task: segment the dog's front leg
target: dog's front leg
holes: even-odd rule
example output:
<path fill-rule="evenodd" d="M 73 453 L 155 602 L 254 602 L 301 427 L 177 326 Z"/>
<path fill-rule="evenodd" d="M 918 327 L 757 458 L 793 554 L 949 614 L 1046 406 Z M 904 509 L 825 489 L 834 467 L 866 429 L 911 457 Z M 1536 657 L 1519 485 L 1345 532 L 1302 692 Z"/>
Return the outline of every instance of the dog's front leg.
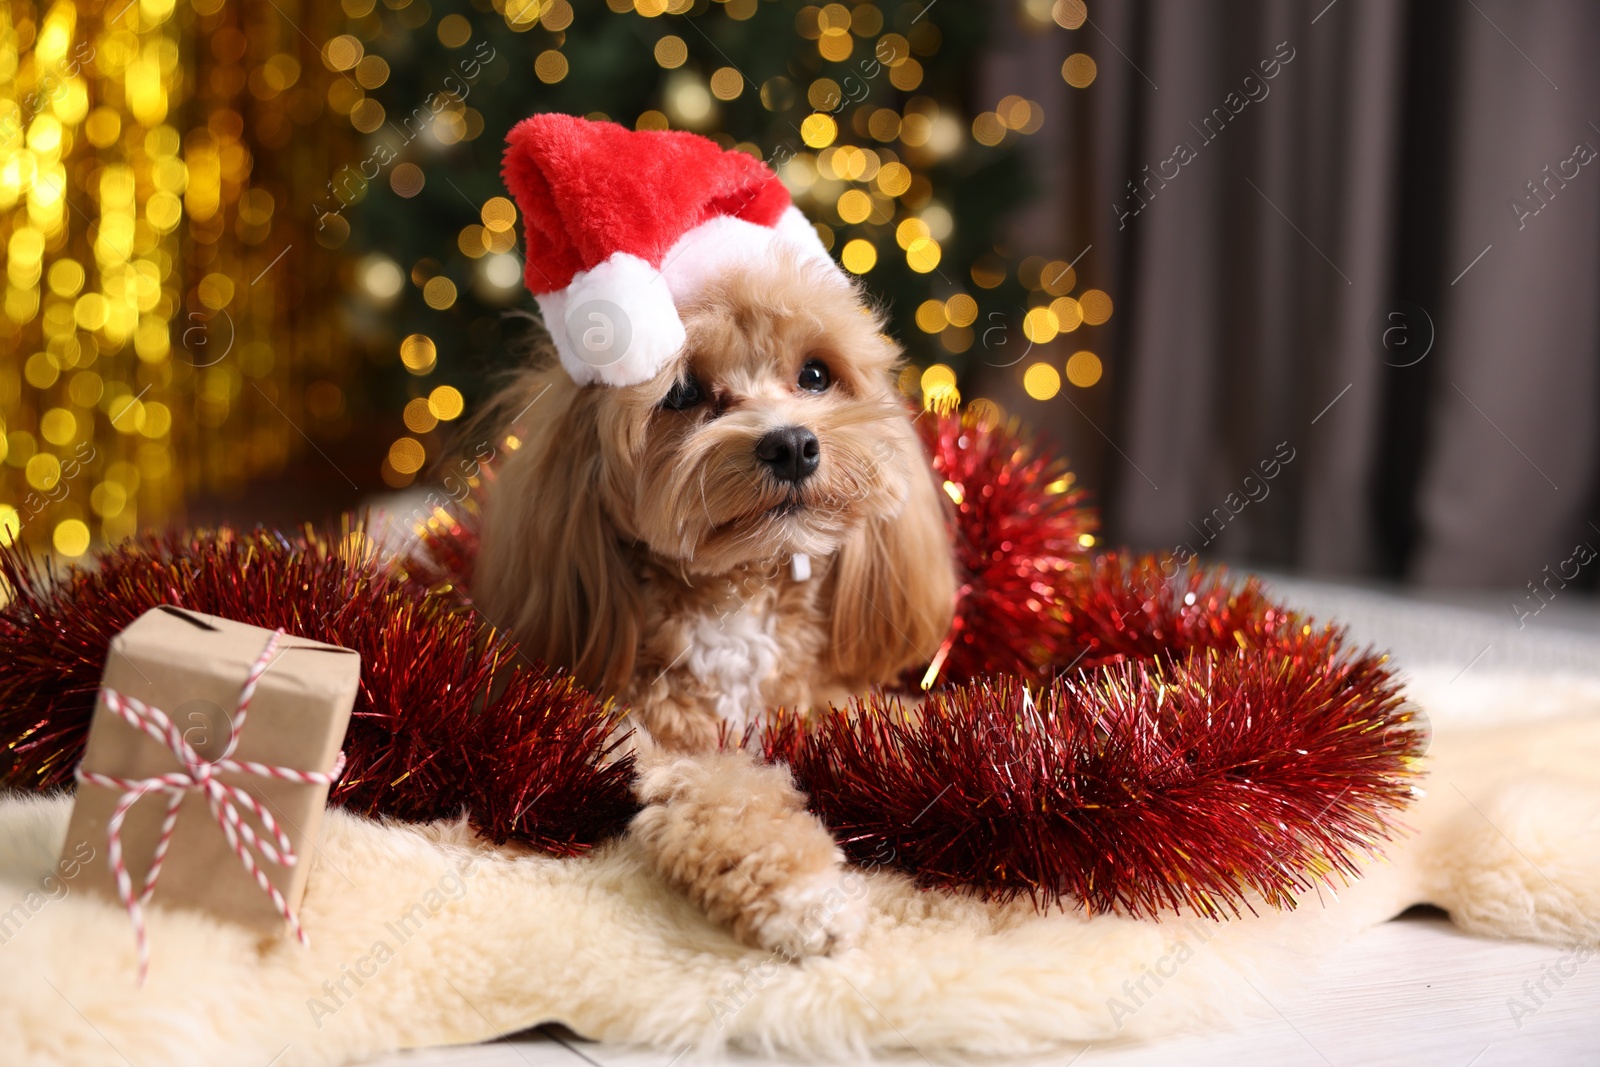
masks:
<path fill-rule="evenodd" d="M 787 958 L 828 953 L 848 946 L 860 930 L 865 916 L 865 881 L 845 874 L 844 856 L 822 823 L 806 810 L 805 797 L 795 786 L 786 767 L 762 763 L 743 749 L 686 754 L 642 749 L 637 789 L 643 808 L 630 828 L 652 865 L 714 921 L 729 926 L 741 942 L 777 952 Z"/>

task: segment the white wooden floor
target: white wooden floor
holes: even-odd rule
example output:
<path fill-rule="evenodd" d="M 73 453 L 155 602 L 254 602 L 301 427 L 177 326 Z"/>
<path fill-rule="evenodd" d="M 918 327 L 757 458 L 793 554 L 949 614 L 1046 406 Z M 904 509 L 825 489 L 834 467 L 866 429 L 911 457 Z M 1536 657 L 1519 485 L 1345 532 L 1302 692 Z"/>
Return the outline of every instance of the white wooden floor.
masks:
<path fill-rule="evenodd" d="M 1143 1045 L 1105 1045 L 1065 1049 L 1048 1057 L 1010 1061 L 1017 1067 L 1148 1067 L 1179 1063 L 1192 1067 L 1250 1064 L 1320 1067 L 1390 1064 L 1484 1067 L 1600 1064 L 1600 950 L 1584 960 L 1552 947 L 1478 939 L 1459 933 L 1439 914 L 1412 914 L 1368 932 L 1315 964 L 1315 972 L 1294 990 L 1262 988 L 1251 1020 L 1230 1032 L 1199 1035 Z M 1600 608 L 1574 593 L 1520 629 L 1507 597 L 1484 596 L 1450 605 L 1396 598 L 1381 591 L 1325 586 L 1295 580 L 1271 579 L 1268 583 L 1290 604 L 1346 623 L 1359 639 L 1392 651 L 1401 666 L 1457 662 L 1463 670 L 1514 669 L 1600 673 Z M 597 1044 L 544 1028 L 478 1047 L 410 1052 L 372 1061 L 374 1067 L 573 1067 L 582 1063 L 607 1067 L 668 1067 L 672 1053 Z M 952 1062 L 932 1049 L 889 1060 L 894 1063 Z M 755 1057 L 733 1056 L 713 1062 L 743 1065 L 768 1063 Z M 1559 985 L 1545 974 L 1559 963 L 1566 975 Z M 1543 977 L 1549 996 L 1528 991 Z"/>

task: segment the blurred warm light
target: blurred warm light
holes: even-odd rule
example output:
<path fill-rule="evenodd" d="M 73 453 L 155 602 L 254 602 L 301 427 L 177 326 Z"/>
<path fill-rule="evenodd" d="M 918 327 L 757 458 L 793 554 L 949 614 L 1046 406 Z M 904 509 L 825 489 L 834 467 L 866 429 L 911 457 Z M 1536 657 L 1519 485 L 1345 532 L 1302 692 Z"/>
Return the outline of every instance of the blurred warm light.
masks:
<path fill-rule="evenodd" d="M 1044 116 L 1042 107 L 1037 103 L 1015 95 L 1010 95 L 1003 98 L 997 106 L 994 113 L 1003 128 L 1027 134 L 1035 133 L 1042 125 Z"/>
<path fill-rule="evenodd" d="M 427 433 L 434 429 L 439 420 L 432 412 L 428 400 L 421 398 L 414 398 L 405 405 L 402 416 L 406 427 L 414 433 Z"/>
<path fill-rule="evenodd" d="M 1051 11 L 1051 15 L 1055 22 L 1065 29 L 1072 30 L 1079 29 L 1087 19 L 1087 8 L 1084 0 L 1056 0 Z"/>
<path fill-rule="evenodd" d="M 427 400 L 427 406 L 435 418 L 441 421 L 450 421 L 456 419 L 464 412 L 465 403 L 462 393 L 453 386 L 443 385 L 431 390 Z"/>
<path fill-rule="evenodd" d="M 821 77 L 811 82 L 807 89 L 807 102 L 815 111 L 828 112 L 837 108 L 843 98 L 838 83 L 831 78 Z"/>
<path fill-rule="evenodd" d="M 907 58 L 899 64 L 891 66 L 890 73 L 890 82 L 896 88 L 907 92 L 915 90 L 920 86 L 923 76 L 923 70 L 921 64 L 913 58 Z"/>
<path fill-rule="evenodd" d="M 851 32 L 860 37 L 873 37 L 881 31 L 883 24 L 883 16 L 878 7 L 871 3 L 860 3 L 851 11 Z"/>
<path fill-rule="evenodd" d="M 370 55 L 363 58 L 355 67 L 355 78 L 362 87 L 370 90 L 381 86 L 387 81 L 390 75 L 389 63 L 381 57 Z"/>
<path fill-rule="evenodd" d="M 888 196 L 897 197 L 908 191 L 912 181 L 912 174 L 904 164 L 894 162 L 882 166 L 877 173 L 875 180 L 881 192 Z"/>
<path fill-rule="evenodd" d="M 900 140 L 909 147 L 916 148 L 926 146 L 931 138 L 932 134 L 932 121 L 927 115 L 913 113 L 905 115 L 901 122 L 900 133 Z"/>
<path fill-rule="evenodd" d="M 393 191 L 401 197 L 408 198 L 416 196 L 424 186 L 425 180 L 422 170 L 415 164 L 407 162 L 397 165 L 391 172 L 389 182 Z"/>
<path fill-rule="evenodd" d="M 1066 333 L 1076 330 L 1083 320 L 1083 315 L 1080 303 L 1072 297 L 1062 296 L 1051 302 L 1050 309 L 1055 315 L 1060 332 Z"/>
<path fill-rule="evenodd" d="M 364 54 L 364 47 L 359 39 L 346 33 L 331 40 L 323 48 L 324 61 L 330 69 L 337 71 L 345 71 L 355 67 Z"/>
<path fill-rule="evenodd" d="M 892 141 L 899 135 L 901 123 L 900 115 L 893 108 L 883 107 L 875 110 L 870 116 L 868 122 L 868 132 L 876 140 L 887 143 Z"/>
<path fill-rule="evenodd" d="M 976 301 L 970 296 L 966 294 L 956 294 L 946 301 L 944 307 L 945 316 L 951 324 L 961 327 L 970 326 L 977 319 L 978 309 Z"/>
<path fill-rule="evenodd" d="M 930 234 L 929 228 L 926 222 L 919 218 L 907 218 L 898 225 L 896 231 L 896 241 L 902 249 L 908 249 L 913 241 L 928 238 Z"/>
<path fill-rule="evenodd" d="M 451 279 L 443 276 L 439 276 L 429 280 L 423 287 L 423 297 L 426 304 L 436 310 L 443 310 L 453 306 L 457 298 L 457 287 Z"/>
<path fill-rule="evenodd" d="M 1082 293 L 1078 299 L 1084 322 L 1090 325 L 1098 325 L 1107 321 L 1112 316 L 1112 301 L 1108 294 L 1098 289 L 1090 289 Z"/>
<path fill-rule="evenodd" d="M 959 389 L 954 384 L 941 384 L 924 392 L 923 405 L 925 410 L 941 413 L 953 411 L 960 405 L 961 397 Z"/>
<path fill-rule="evenodd" d="M 919 306 L 915 314 L 915 321 L 919 328 L 927 333 L 934 334 L 943 330 L 948 323 L 944 302 L 937 299 L 928 299 Z"/>
<path fill-rule="evenodd" d="M 975 260 L 970 270 L 970 275 L 974 283 L 981 288 L 988 289 L 996 288 L 1005 281 L 1006 273 L 1004 262 L 997 256 L 991 253 L 985 253 Z"/>
<path fill-rule="evenodd" d="M 460 230 L 457 237 L 457 246 L 462 253 L 473 259 L 482 257 L 487 251 L 487 237 L 485 228 L 477 224 L 469 224 Z"/>
<path fill-rule="evenodd" d="M 400 344 L 400 353 L 402 361 L 407 370 L 414 374 L 425 375 L 433 370 L 437 361 L 437 349 L 431 338 L 421 334 L 411 334 Z"/>
<path fill-rule="evenodd" d="M 534 63 L 534 72 L 540 81 L 549 84 L 557 83 L 563 80 L 568 72 L 568 62 L 564 54 L 555 49 L 547 49 L 538 55 Z"/>
<path fill-rule="evenodd" d="M 32 456 L 25 465 L 25 476 L 29 485 L 38 490 L 49 490 L 60 480 L 61 468 L 58 458 L 49 453 L 41 452 Z"/>
<path fill-rule="evenodd" d="M 1026 393 L 1033 399 L 1042 401 L 1051 399 L 1059 393 L 1061 385 L 1061 376 L 1049 363 L 1037 362 L 1028 367 L 1023 376 L 1023 386 Z"/>
<path fill-rule="evenodd" d="M 986 146 L 996 146 L 1003 140 L 1006 130 L 998 116 L 991 112 L 984 112 L 975 117 L 972 123 L 972 134 L 975 141 Z"/>
<path fill-rule="evenodd" d="M 970 402 L 967 406 L 966 411 L 980 427 L 991 429 L 998 425 L 1004 418 L 1003 411 L 997 403 L 991 399 L 979 397 Z"/>
<path fill-rule="evenodd" d="M 921 375 L 919 383 L 921 389 L 925 394 L 938 389 L 947 388 L 954 388 L 957 382 L 957 378 L 953 369 L 945 364 L 935 363 L 924 370 Z"/>
<path fill-rule="evenodd" d="M 703 127 L 715 114 L 715 102 L 705 83 L 698 74 L 687 70 L 679 70 L 669 76 L 663 90 L 664 103 L 668 116 L 677 124 L 694 128 Z"/>
<path fill-rule="evenodd" d="M 96 485 L 91 492 L 90 501 L 92 510 L 103 518 L 114 518 L 122 513 L 127 503 L 127 494 L 125 489 L 116 482 L 107 481 Z"/>
<path fill-rule="evenodd" d="M 568 0 L 550 0 L 544 6 L 541 12 L 540 23 L 544 29 L 555 33 L 559 33 L 569 28 L 574 18 L 574 12 Z"/>
<path fill-rule="evenodd" d="M 760 97 L 763 107 L 770 111 L 785 111 L 794 103 L 794 91 L 793 84 L 788 78 L 781 76 L 774 76 L 763 83 L 760 92 Z"/>
<path fill-rule="evenodd" d="M 371 255 L 362 260 L 358 270 L 361 282 L 366 291 L 379 302 L 386 302 L 392 300 L 400 294 L 404 284 L 404 276 L 398 265 L 386 257 L 379 255 Z"/>
<path fill-rule="evenodd" d="M 1027 312 L 1023 321 L 1023 332 L 1027 339 L 1037 344 L 1045 344 L 1053 340 L 1059 332 L 1059 324 L 1053 311 L 1047 307 L 1034 307 Z"/>
<path fill-rule="evenodd" d="M 930 238 L 916 238 L 906 247 L 906 258 L 909 268 L 919 273 L 927 273 L 936 269 L 940 261 L 942 250 L 938 242 Z"/>
<path fill-rule="evenodd" d="M 426 459 L 426 451 L 420 442 L 410 437 L 402 437 L 393 442 L 388 452 L 388 463 L 397 472 L 403 475 L 414 475 L 422 466 Z"/>
<path fill-rule="evenodd" d="M 67 557 L 80 557 L 87 551 L 90 543 L 90 532 L 86 524 L 78 519 L 66 519 L 57 524 L 53 532 L 52 539 L 56 551 Z"/>
<path fill-rule="evenodd" d="M 675 69 L 683 65 L 688 57 L 687 43 L 678 36 L 669 34 L 659 39 L 654 46 L 653 54 L 659 66 L 666 69 Z"/>
<path fill-rule="evenodd" d="M 1065 81 L 1074 88 L 1086 88 L 1095 80 L 1097 69 L 1095 61 L 1085 53 L 1074 53 L 1067 58 L 1062 67 L 1062 75 Z"/>
<path fill-rule="evenodd" d="M 472 33 L 471 23 L 461 14 L 449 14 L 441 19 L 436 32 L 441 43 L 451 48 L 460 47 L 470 40 Z"/>
<path fill-rule="evenodd" d="M 803 141 L 812 148 L 825 148 L 833 142 L 837 134 L 837 127 L 832 117 L 821 113 L 814 113 L 802 121 L 800 129 Z"/>
<path fill-rule="evenodd" d="M 837 208 L 840 217 L 845 223 L 856 224 L 866 221 L 872 210 L 872 202 L 868 194 L 858 189 L 850 189 L 843 193 L 838 200 Z"/>
<path fill-rule="evenodd" d="M 1060 297 L 1070 293 L 1076 283 L 1076 277 L 1074 269 L 1064 261 L 1056 260 L 1045 264 L 1040 271 L 1040 289 L 1054 297 Z"/>
<path fill-rule="evenodd" d="M 65 408 L 56 407 L 48 410 L 40 417 L 40 435 L 52 445 L 63 446 L 71 443 L 77 435 L 77 418 Z"/>
<path fill-rule="evenodd" d="M 516 32 L 523 32 L 532 28 L 536 23 L 541 7 L 540 0 L 505 0 L 503 15 L 509 28 Z M 364 4 L 367 0 L 361 0 Z"/>
<path fill-rule="evenodd" d="M 967 126 L 954 111 L 938 111 L 931 116 L 932 122 L 926 148 L 936 157 L 948 156 L 963 148 Z"/>
<path fill-rule="evenodd" d="M 847 270 L 855 274 L 865 274 L 875 266 L 877 261 L 877 249 L 868 241 L 859 238 L 848 241 L 841 253 L 841 261 Z"/>
<path fill-rule="evenodd" d="M 480 216 L 485 227 L 489 230 L 497 232 L 509 231 L 514 224 L 517 216 L 515 207 L 510 200 L 505 197 L 496 196 L 485 202 L 480 211 Z"/>
<path fill-rule="evenodd" d="M 718 100 L 729 101 L 742 95 L 744 84 L 743 76 L 732 66 L 725 66 L 715 71 L 709 81 L 711 92 Z"/>
<path fill-rule="evenodd" d="M 1088 388 L 1096 384 L 1102 376 L 1102 362 L 1092 351 L 1080 350 L 1072 355 L 1068 360 L 1066 366 L 1067 380 L 1075 386 L 1081 388 Z"/>
<path fill-rule="evenodd" d="M 502 290 L 512 290 L 519 287 L 523 279 L 522 262 L 514 255 L 507 253 L 497 253 L 486 257 L 480 265 L 481 276 L 491 285 Z"/>
<path fill-rule="evenodd" d="M 235 287 L 232 279 L 224 274 L 214 272 L 205 276 L 198 285 L 196 292 L 202 304 L 214 310 L 223 308 L 231 302 Z"/>

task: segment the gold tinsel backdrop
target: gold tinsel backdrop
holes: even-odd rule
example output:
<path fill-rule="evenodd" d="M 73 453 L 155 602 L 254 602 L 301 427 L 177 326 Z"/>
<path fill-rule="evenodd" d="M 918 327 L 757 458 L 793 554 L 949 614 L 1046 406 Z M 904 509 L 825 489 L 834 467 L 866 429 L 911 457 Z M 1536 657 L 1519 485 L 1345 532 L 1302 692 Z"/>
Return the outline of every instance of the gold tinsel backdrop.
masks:
<path fill-rule="evenodd" d="M 1021 255 L 1003 239 L 1006 217 L 1038 191 L 1018 145 L 1046 123 L 1045 104 L 1015 95 L 980 101 L 976 73 L 997 12 L 982 4 L 804 4 L 770 0 L 487 0 L 460 4 L 419 0 L 114 0 L 110 3 L 11 3 L 0 11 L 0 238 L 7 262 L 0 345 L 0 533 L 72 557 L 143 528 L 218 518 L 280 522 L 320 518 L 376 494 L 473 474 L 450 433 L 514 356 L 531 302 L 521 287 L 516 213 L 498 184 L 500 140 L 518 118 L 554 109 L 651 129 L 690 128 L 769 161 L 837 257 L 888 303 L 913 360 L 900 385 L 928 405 L 957 400 L 994 331 L 1021 333 L 1030 357 L 998 362 L 1035 401 L 1102 383 L 1092 330 L 1111 316 L 1111 297 L 1081 283 L 1069 253 Z M 1080 0 L 1024 0 L 1004 13 L 1033 33 L 1074 34 L 1088 17 Z M 1060 69 L 1062 94 L 1090 89 L 1097 69 L 1089 54 L 1075 50 Z"/>

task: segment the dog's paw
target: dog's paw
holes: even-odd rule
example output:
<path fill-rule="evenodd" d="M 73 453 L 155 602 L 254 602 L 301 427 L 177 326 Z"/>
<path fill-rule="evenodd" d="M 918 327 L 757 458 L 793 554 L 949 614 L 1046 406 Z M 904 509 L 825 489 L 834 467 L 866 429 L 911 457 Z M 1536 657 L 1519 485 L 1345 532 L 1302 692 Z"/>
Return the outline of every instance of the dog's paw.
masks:
<path fill-rule="evenodd" d="M 864 928 L 867 914 L 865 886 L 859 877 L 835 868 L 805 877 L 772 891 L 763 902 L 760 918 L 753 918 L 741 932 L 744 940 L 787 959 L 838 953 L 854 946 Z"/>

